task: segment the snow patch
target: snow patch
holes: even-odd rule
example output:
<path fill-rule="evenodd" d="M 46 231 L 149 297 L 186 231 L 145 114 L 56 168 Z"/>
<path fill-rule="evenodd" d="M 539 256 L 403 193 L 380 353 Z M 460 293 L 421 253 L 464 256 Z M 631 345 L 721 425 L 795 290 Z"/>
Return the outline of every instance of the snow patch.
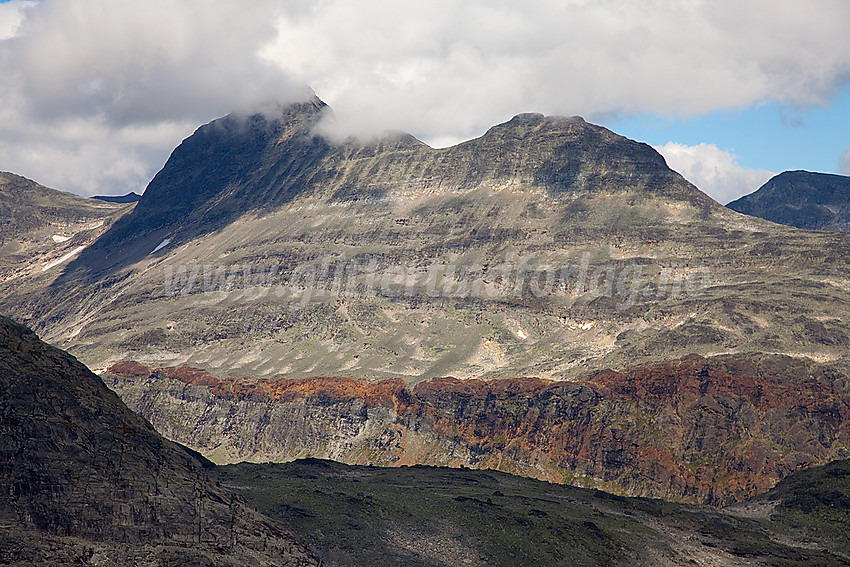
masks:
<path fill-rule="evenodd" d="M 57 243 L 65 242 L 71 239 L 71 236 L 65 236 L 56 234 L 52 236 L 52 240 Z"/>
<path fill-rule="evenodd" d="M 87 247 L 85 246 L 78 246 L 73 250 L 67 253 L 58 259 L 54 261 L 49 263 L 42 267 L 42 272 L 46 271 L 66 261 Z"/>
<path fill-rule="evenodd" d="M 166 246 L 171 243 L 171 238 L 166 238 L 155 248 L 149 253 L 152 254 L 158 251 Z"/>

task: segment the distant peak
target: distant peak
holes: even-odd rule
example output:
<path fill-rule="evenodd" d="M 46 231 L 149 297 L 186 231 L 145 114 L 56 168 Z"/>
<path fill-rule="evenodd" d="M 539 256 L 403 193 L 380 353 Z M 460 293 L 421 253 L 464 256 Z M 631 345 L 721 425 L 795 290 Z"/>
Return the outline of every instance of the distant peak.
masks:
<path fill-rule="evenodd" d="M 131 192 L 124 195 L 118 196 L 109 195 L 107 196 L 94 196 L 91 198 L 111 203 L 131 203 L 139 201 L 142 196 L 134 192 Z"/>

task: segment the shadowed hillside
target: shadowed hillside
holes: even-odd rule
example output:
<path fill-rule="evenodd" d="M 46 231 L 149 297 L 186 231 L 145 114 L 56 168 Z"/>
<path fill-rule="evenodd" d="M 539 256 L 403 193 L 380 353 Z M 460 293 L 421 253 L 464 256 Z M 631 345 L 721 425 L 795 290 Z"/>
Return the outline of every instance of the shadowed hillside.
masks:
<path fill-rule="evenodd" d="M 803 171 L 786 171 L 772 178 L 755 192 L 729 203 L 727 207 L 739 212 L 766 219 L 777 223 L 811 230 L 850 231 L 850 177 Z"/>
<path fill-rule="evenodd" d="M 30 330 L 0 317 L 0 483 L 4 488 L 0 501 L 0 563 L 7 565 L 214 565 L 314 565 L 287 528 L 259 514 L 208 479 L 206 469 L 212 464 L 184 447 L 163 439 L 148 422 L 127 408 L 94 374 L 66 353 L 42 343 Z"/>

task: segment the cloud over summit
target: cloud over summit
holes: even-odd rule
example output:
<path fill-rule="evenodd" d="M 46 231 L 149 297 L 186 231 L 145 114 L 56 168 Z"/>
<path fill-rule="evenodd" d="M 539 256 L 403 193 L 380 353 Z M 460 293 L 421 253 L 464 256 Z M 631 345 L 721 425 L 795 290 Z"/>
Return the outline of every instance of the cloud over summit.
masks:
<path fill-rule="evenodd" d="M 540 0 L 519 4 L 502 0 L 434 1 L 334 0 L 242 3 L 231 0 L 121 2 L 102 0 L 46 0 L 35 2 L 0 3 L 0 103 L 0 166 L 54 186 L 89 194 L 140 190 L 176 144 L 200 124 L 218 116 L 273 100 L 287 102 L 303 97 L 306 84 L 334 108 L 338 122 L 353 132 L 371 133 L 385 129 L 407 130 L 432 143 L 448 143 L 482 133 L 487 127 L 525 111 L 584 116 L 592 121 L 613 115 L 641 112 L 686 116 L 775 100 L 803 105 L 824 103 L 850 76 L 850 3 L 840 0 L 732 2 L 728 0 L 632 1 Z"/>

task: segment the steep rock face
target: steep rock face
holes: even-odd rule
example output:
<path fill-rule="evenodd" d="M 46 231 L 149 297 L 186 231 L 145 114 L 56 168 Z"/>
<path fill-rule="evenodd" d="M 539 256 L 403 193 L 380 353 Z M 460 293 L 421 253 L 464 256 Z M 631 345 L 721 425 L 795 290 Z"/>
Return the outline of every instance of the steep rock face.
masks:
<path fill-rule="evenodd" d="M 162 438 L 148 422 L 134 413 L 88 369 L 68 355 L 41 342 L 30 330 L 0 317 L 0 481 L 4 493 L 0 498 L 0 521 L 4 527 L 0 542 L 0 559 L 5 563 L 67 565 L 90 561 L 119 565 L 190 563 L 224 565 L 251 563 L 261 565 L 314 565 L 290 532 L 254 511 L 206 478 L 203 460 L 185 448 Z"/>
<path fill-rule="evenodd" d="M 806 229 L 850 232 L 850 177 L 803 171 L 786 171 L 772 178 L 756 191 L 727 204 L 732 210 L 766 219 L 778 223 Z"/>
<path fill-rule="evenodd" d="M 203 371 L 181 367 L 155 370 L 136 364 L 115 365 L 103 377 L 130 405 L 149 418 L 167 436 L 184 442 L 219 462 L 286 460 L 311 456 L 358 464 L 434 464 L 496 469 L 557 482 L 571 482 L 631 494 L 681 499 L 723 505 L 769 489 L 780 478 L 798 469 L 850 455 L 850 390 L 846 376 L 823 365 L 783 356 L 738 355 L 709 358 L 693 356 L 663 364 L 594 373 L 572 383 L 531 379 L 482 380 L 433 379 L 408 388 L 401 380 L 369 381 L 335 378 L 296 380 L 220 380 Z"/>

